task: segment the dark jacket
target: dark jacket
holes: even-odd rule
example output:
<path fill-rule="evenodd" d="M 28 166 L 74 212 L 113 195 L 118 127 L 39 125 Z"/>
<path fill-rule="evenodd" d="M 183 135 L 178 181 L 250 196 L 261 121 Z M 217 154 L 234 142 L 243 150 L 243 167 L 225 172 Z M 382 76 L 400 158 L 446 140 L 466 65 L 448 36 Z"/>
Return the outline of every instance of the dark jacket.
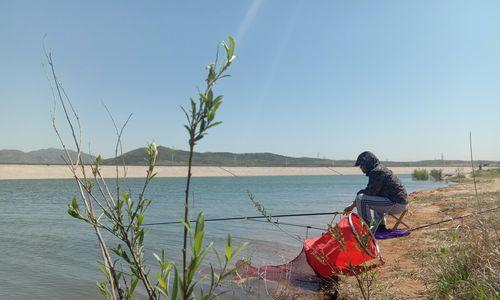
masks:
<path fill-rule="evenodd" d="M 379 163 L 378 159 L 370 152 L 364 152 L 360 157 L 356 163 L 356 165 L 362 165 L 370 171 L 365 175 L 369 177 L 368 186 L 364 189 L 359 191 L 358 194 L 362 193 L 366 195 L 385 197 L 396 203 L 403 204 L 407 204 L 407 193 L 402 183 L 399 178 L 383 165 Z"/>

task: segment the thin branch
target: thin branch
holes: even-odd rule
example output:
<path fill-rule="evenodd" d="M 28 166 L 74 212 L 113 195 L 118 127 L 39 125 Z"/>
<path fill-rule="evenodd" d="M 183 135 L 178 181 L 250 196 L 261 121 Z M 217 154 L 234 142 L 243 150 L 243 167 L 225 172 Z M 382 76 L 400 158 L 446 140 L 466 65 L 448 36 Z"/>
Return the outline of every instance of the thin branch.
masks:
<path fill-rule="evenodd" d="M 481 207 L 478 195 L 476 180 L 474 165 L 473 155 L 472 142 L 472 134 L 470 131 L 469 138 L 471 163 L 473 182 L 474 183 L 475 197 L 477 202 L 478 210 L 482 209 L 481 208 Z"/>

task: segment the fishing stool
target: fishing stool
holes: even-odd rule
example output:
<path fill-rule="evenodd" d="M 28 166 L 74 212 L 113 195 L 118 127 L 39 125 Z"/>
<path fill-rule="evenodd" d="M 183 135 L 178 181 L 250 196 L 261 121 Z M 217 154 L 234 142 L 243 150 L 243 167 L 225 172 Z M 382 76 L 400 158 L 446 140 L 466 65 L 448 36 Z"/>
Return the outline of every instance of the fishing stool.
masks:
<path fill-rule="evenodd" d="M 409 229 L 410 228 L 403 220 L 405 216 L 408 212 L 409 208 L 407 207 L 398 217 L 397 214 L 395 214 L 387 213 L 387 215 L 395 219 L 396 221 L 391 230 L 396 230 L 400 224 L 404 225 L 405 227 Z"/>

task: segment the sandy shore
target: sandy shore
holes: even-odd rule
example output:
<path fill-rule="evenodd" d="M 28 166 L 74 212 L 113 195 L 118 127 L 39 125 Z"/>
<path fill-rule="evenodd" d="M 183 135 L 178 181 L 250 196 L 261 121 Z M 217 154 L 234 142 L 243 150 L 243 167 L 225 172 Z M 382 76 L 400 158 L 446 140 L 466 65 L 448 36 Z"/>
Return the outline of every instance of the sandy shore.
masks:
<path fill-rule="evenodd" d="M 319 167 L 193 167 L 192 174 L 197 177 L 220 177 L 243 176 L 289 176 L 312 175 L 343 175 L 362 174 L 358 167 L 337 167 L 333 168 Z M 72 178 L 71 173 L 67 166 L 59 165 L 0 165 L 0 180 L 13 179 L 57 179 Z M 157 177 L 185 177 L 187 173 L 187 167 L 159 166 L 155 168 L 158 173 Z M 145 176 L 146 172 L 146 167 L 140 166 L 126 166 L 126 176 L 130 178 L 141 178 Z M 116 173 L 115 167 L 111 166 L 102 166 L 101 171 L 104 177 L 114 177 Z M 416 167 L 392 167 L 393 172 L 397 174 L 411 174 Z M 451 174 L 456 171 L 457 167 L 439 167 L 446 174 Z M 119 167 L 121 177 L 124 173 L 123 167 Z M 420 167 L 431 170 L 437 167 Z M 464 167 L 464 171 L 467 171 Z"/>

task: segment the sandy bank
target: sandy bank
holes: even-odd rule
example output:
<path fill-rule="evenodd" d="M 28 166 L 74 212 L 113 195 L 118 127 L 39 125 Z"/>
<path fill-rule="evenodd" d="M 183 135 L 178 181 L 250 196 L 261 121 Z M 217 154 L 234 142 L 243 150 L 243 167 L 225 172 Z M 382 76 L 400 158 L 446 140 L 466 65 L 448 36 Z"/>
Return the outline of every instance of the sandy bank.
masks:
<path fill-rule="evenodd" d="M 193 176 L 200 177 L 220 177 L 243 176 L 289 176 L 312 175 L 345 175 L 362 174 L 358 167 L 338 167 L 334 168 L 318 167 L 217 167 L 199 166 L 192 169 Z M 0 165 L 0 180 L 11 179 L 58 179 L 71 178 L 71 174 L 67 166 L 59 165 Z M 187 173 L 187 167 L 167 166 L 159 166 L 155 168 L 158 173 L 157 177 L 184 177 Z M 146 172 L 146 167 L 140 166 L 126 166 L 126 176 L 130 178 L 141 178 L 145 176 Z M 392 167 L 393 172 L 397 174 L 411 174 L 416 167 Z M 116 173 L 115 167 L 111 166 L 103 166 L 101 170 L 104 177 L 114 177 Z M 454 173 L 457 167 L 440 167 L 444 173 Z M 124 174 L 123 167 L 120 167 L 120 175 Z M 422 167 L 430 170 L 437 167 Z"/>

